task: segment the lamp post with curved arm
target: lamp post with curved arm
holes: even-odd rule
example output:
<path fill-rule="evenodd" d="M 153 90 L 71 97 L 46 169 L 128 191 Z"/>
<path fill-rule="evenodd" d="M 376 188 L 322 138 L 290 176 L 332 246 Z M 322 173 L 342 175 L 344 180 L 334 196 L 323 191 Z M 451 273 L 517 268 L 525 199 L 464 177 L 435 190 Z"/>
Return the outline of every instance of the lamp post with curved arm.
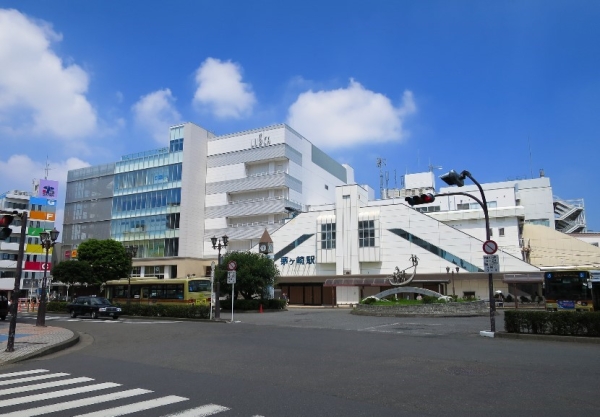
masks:
<path fill-rule="evenodd" d="M 55 227 L 49 232 L 41 232 L 40 235 L 41 245 L 44 250 L 45 248 L 45 260 L 43 277 L 42 284 L 40 304 L 38 310 L 37 318 L 36 322 L 36 326 L 45 326 L 45 320 L 47 296 L 46 291 L 48 263 L 49 250 L 56 244 L 56 241 L 60 233 Z"/>
<path fill-rule="evenodd" d="M 469 178 L 477 187 L 481 195 L 481 201 L 475 197 L 467 193 L 451 193 L 437 194 L 440 195 L 464 195 L 474 199 L 483 209 L 485 219 L 486 235 L 486 240 L 489 241 L 491 237 L 490 234 L 490 225 L 489 216 L 485 194 L 479 182 L 475 180 L 469 171 L 463 170 L 459 175 L 456 171 L 453 170 L 439 177 L 450 186 L 455 185 L 459 187 L 464 186 L 464 179 Z M 495 331 L 495 316 L 496 312 L 493 285 L 493 276 L 491 272 L 489 272 L 488 279 L 489 298 L 490 310 L 490 330 L 493 334 Z"/>

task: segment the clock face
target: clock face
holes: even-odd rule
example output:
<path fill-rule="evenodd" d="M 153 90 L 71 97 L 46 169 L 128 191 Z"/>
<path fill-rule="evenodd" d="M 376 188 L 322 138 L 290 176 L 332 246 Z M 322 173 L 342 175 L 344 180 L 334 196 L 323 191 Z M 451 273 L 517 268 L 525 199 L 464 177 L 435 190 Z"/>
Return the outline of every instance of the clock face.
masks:
<path fill-rule="evenodd" d="M 267 252 L 267 245 L 265 244 L 260 244 L 259 247 L 259 251 L 262 252 Z"/>

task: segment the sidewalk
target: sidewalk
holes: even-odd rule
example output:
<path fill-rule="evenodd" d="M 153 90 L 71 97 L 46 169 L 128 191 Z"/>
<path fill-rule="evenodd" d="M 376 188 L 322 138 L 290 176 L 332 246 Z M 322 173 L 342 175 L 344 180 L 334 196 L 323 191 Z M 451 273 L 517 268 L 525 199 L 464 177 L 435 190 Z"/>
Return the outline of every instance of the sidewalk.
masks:
<path fill-rule="evenodd" d="M 72 346 L 79 341 L 79 335 L 74 333 L 70 330 L 57 327 L 39 327 L 29 324 L 17 323 L 13 352 L 6 352 L 8 335 L 9 330 L 10 316 L 4 321 L 0 321 L 0 368 L 4 365 L 49 354 Z"/>

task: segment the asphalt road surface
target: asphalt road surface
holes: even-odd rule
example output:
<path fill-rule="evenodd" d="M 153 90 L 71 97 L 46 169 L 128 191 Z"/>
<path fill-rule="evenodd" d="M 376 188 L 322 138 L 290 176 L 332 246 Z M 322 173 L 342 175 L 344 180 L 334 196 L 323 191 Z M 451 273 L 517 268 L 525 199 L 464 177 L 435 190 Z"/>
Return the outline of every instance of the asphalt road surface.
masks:
<path fill-rule="evenodd" d="M 124 319 L 120 321 L 80 319 L 73 321 L 66 316 L 49 314 L 47 325 L 65 327 L 83 334 L 81 343 L 71 349 L 46 357 L 0 368 L 0 414 L 7 416 L 43 415 L 60 416 L 89 415 L 121 415 L 137 410 L 135 416 L 287 416 L 497 416 L 600 415 L 600 374 L 599 345 L 564 342 L 514 340 L 480 337 L 479 330 L 489 330 L 489 318 L 393 318 L 353 316 L 345 309 L 293 309 L 283 313 L 235 314 L 234 323 L 222 324 L 202 322 Z M 45 377 L 39 380 L 15 382 L 21 378 Z M 44 384 L 38 390 L 25 391 L 33 384 Z M 503 317 L 498 315 L 498 329 L 503 327 Z M 31 375 L 9 374 L 35 370 Z M 81 382 L 63 382 L 74 379 Z"/>

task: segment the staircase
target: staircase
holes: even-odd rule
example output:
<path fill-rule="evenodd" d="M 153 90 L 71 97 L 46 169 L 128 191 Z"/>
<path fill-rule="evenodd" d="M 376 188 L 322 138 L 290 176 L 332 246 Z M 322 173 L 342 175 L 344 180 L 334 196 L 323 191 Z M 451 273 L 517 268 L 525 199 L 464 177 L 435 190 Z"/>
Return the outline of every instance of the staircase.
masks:
<path fill-rule="evenodd" d="M 586 231 L 586 225 L 583 199 L 575 200 L 563 200 L 556 196 L 553 197 L 553 202 L 555 217 L 555 230 L 565 233 L 581 233 Z"/>

